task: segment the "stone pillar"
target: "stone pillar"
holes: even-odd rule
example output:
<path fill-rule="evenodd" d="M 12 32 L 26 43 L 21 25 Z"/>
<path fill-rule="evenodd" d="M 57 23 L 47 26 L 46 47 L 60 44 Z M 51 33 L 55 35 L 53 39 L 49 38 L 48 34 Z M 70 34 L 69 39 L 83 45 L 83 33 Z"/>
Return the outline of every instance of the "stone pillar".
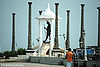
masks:
<path fill-rule="evenodd" d="M 38 55 L 40 58 L 40 53 L 41 53 L 40 49 L 42 45 L 42 24 L 39 19 L 39 46 L 38 51 Z M 43 14 L 42 13 L 42 11 L 39 11 L 39 15 Z"/>
<path fill-rule="evenodd" d="M 40 49 L 42 45 L 42 24 L 39 19 L 39 50 L 38 54 L 39 52 L 38 56 L 40 57 L 40 53 L 41 53 Z"/>
<path fill-rule="evenodd" d="M 50 20 L 51 24 L 51 50 L 53 50 L 54 41 L 53 32 L 53 22 L 51 21 Z"/>
<path fill-rule="evenodd" d="M 100 7 L 97 7 L 98 11 L 98 47 L 100 47 Z"/>
<path fill-rule="evenodd" d="M 55 3 L 56 8 L 56 12 L 55 23 L 55 43 L 54 48 L 58 48 L 59 47 L 58 38 L 58 7 L 59 3 Z"/>
<path fill-rule="evenodd" d="M 49 56 L 50 57 L 51 57 L 51 53 L 53 52 L 51 52 L 53 49 L 53 25 L 52 20 L 50 20 L 51 30 L 50 39 L 49 37 L 50 42 L 49 47 L 50 45 Z"/>
<path fill-rule="evenodd" d="M 81 4 L 81 33 L 79 41 L 80 43 L 80 48 L 83 48 L 81 49 L 85 48 L 84 41 L 84 36 L 83 38 L 84 34 L 84 8 L 85 4 Z"/>
<path fill-rule="evenodd" d="M 13 28 L 12 35 L 12 51 L 15 51 L 15 13 L 12 13 L 13 19 L 13 27 L 12 30 Z"/>
<path fill-rule="evenodd" d="M 67 10 L 67 36 L 66 45 L 66 49 L 70 48 L 70 44 L 69 35 L 69 16 L 70 10 Z"/>
<path fill-rule="evenodd" d="M 29 18 L 28 31 L 28 48 L 26 49 L 31 50 L 32 49 L 31 44 L 31 6 L 32 2 L 28 2 L 29 6 Z"/>

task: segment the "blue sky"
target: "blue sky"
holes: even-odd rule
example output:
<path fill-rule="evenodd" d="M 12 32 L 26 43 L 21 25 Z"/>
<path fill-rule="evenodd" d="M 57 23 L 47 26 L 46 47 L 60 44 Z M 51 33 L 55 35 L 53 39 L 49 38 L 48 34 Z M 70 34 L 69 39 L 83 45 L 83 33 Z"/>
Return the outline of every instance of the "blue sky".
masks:
<path fill-rule="evenodd" d="M 1 47 L 0 51 L 11 50 L 12 42 L 12 13 L 14 12 L 16 13 L 15 18 L 15 24 L 16 24 L 15 28 L 16 34 L 15 32 L 16 37 L 15 41 L 18 45 L 17 44 L 16 49 L 21 48 L 27 48 L 28 43 L 28 1 L 32 1 L 32 33 L 32 42 L 34 42 L 34 45 L 38 45 L 38 42 L 36 40 L 39 36 L 38 31 L 38 21 L 39 20 L 35 19 L 38 15 L 38 11 L 41 10 L 46 10 L 47 8 L 48 2 L 50 5 L 50 9 L 55 12 L 55 3 L 58 2 L 59 2 L 59 16 L 63 19 L 59 21 L 59 35 L 66 34 L 67 21 L 66 18 L 66 10 L 70 9 L 70 42 L 71 48 L 78 48 L 79 46 L 80 29 L 81 21 L 81 4 L 85 4 L 84 11 L 84 19 L 85 27 L 84 27 L 86 31 L 85 40 L 85 44 L 88 46 L 93 46 L 97 45 L 97 38 L 98 16 L 98 12 L 97 7 L 100 6 L 100 0 L 0 0 L 0 49 Z M 59 43 L 62 48 L 64 48 L 64 38 L 59 36 Z M 45 37 L 44 35 L 43 37 Z"/>

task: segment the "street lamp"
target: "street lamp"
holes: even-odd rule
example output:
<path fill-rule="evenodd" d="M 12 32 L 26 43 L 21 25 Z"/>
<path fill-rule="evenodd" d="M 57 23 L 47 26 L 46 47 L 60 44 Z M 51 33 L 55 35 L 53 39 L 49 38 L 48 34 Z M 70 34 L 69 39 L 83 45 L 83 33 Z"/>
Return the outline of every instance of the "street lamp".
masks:
<path fill-rule="evenodd" d="M 66 45 L 65 34 L 59 36 L 63 36 L 65 44 L 64 51 L 64 56 L 66 56 L 66 51 L 65 53 L 66 47 Z"/>

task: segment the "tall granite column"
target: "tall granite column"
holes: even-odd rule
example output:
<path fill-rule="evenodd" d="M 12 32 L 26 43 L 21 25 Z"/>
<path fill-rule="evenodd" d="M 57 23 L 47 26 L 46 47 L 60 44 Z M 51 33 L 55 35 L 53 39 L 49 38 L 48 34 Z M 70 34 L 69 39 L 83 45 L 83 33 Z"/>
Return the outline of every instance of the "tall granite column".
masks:
<path fill-rule="evenodd" d="M 28 31 L 28 48 L 26 49 L 30 49 L 28 50 L 32 49 L 31 44 L 31 6 L 32 2 L 28 2 L 29 6 L 29 18 Z"/>
<path fill-rule="evenodd" d="M 83 48 L 81 49 L 85 48 L 84 41 L 84 8 L 85 4 L 81 4 L 81 33 L 79 43 L 80 41 L 80 48 Z"/>
<path fill-rule="evenodd" d="M 56 8 L 56 12 L 55 23 L 55 43 L 54 48 L 58 48 L 59 47 L 58 38 L 58 7 L 59 3 L 55 3 Z"/>
<path fill-rule="evenodd" d="M 67 10 L 67 36 L 66 45 L 66 49 L 70 48 L 70 44 L 69 35 L 69 16 L 70 10 Z"/>
<path fill-rule="evenodd" d="M 97 7 L 98 11 L 98 47 L 100 47 L 100 7 Z"/>
<path fill-rule="evenodd" d="M 12 30 L 13 28 L 12 35 L 12 51 L 15 51 L 15 13 L 12 13 L 13 19 L 13 27 Z"/>

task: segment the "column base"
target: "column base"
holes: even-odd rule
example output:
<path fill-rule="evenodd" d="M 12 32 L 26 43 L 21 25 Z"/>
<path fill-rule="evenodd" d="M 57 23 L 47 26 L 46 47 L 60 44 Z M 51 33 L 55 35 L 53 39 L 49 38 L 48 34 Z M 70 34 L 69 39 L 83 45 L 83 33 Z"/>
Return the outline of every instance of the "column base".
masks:
<path fill-rule="evenodd" d="M 27 49 L 26 52 L 27 53 L 34 53 L 35 51 L 31 49 Z"/>
<path fill-rule="evenodd" d="M 63 52 L 58 48 L 53 48 L 52 53 L 54 57 L 63 57 L 64 53 L 65 52 Z"/>
<path fill-rule="evenodd" d="M 53 48 L 52 52 L 57 52 L 61 53 L 62 51 L 58 48 Z"/>

